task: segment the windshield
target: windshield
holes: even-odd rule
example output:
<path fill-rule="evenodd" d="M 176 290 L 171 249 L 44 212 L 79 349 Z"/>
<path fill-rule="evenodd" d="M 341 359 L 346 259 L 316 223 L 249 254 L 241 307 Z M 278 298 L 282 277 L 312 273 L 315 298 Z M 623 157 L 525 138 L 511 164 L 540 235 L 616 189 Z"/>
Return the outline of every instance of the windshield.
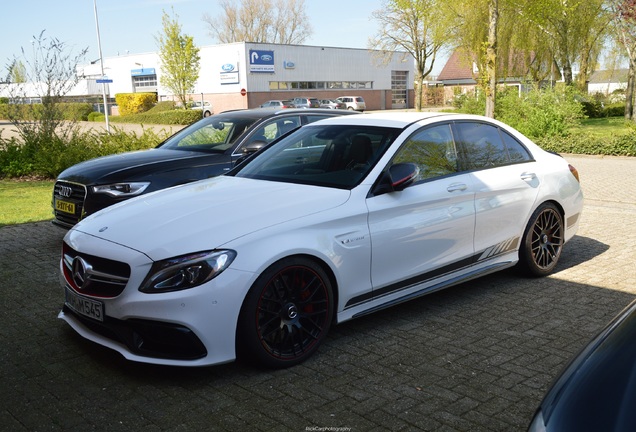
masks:
<path fill-rule="evenodd" d="M 233 175 L 240 177 L 350 189 L 360 183 L 401 131 L 400 129 L 369 126 L 341 125 L 319 125 L 307 125 L 263 151 Z"/>
<path fill-rule="evenodd" d="M 223 153 L 232 147 L 236 141 L 246 130 L 250 126 L 260 118 L 256 117 L 240 117 L 220 114 L 195 123 L 179 132 L 169 139 L 159 147 L 163 149 L 194 151 L 201 151 L 217 153 Z"/>

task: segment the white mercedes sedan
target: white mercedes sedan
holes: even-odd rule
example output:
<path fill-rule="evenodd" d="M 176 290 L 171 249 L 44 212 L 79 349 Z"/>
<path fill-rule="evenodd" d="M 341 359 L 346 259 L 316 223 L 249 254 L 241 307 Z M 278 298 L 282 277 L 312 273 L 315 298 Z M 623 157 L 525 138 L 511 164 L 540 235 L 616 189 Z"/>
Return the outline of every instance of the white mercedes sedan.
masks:
<path fill-rule="evenodd" d="M 60 264 L 65 301 L 59 316 L 82 336 L 121 353 L 128 360 L 166 365 L 199 366 L 228 362 L 241 357 L 269 367 L 285 367 L 304 361 L 316 351 L 332 325 L 515 265 L 526 276 L 545 276 L 555 269 L 565 243 L 577 233 L 583 202 L 577 171 L 562 157 L 545 151 L 507 125 L 484 117 L 443 113 L 408 113 L 400 112 L 338 117 L 309 124 L 273 143 L 224 176 L 159 191 L 106 208 L 75 225 L 65 236 Z"/>

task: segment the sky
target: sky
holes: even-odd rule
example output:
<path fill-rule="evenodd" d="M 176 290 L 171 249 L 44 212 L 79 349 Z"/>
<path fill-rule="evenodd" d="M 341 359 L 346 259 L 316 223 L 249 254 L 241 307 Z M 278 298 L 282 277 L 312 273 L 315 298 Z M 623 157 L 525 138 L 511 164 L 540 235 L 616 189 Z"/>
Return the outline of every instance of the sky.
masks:
<path fill-rule="evenodd" d="M 157 51 L 156 37 L 161 31 L 161 18 L 164 10 L 170 14 L 173 7 L 184 33 L 194 37 L 195 44 L 200 47 L 218 43 L 208 33 L 208 26 L 202 19 L 205 13 L 214 16 L 222 13 L 218 0 L 123 0 L 15 0 L 2 2 L 3 19 L 0 28 L 0 75 L 6 75 L 6 67 L 14 57 L 22 58 L 22 49 L 29 58 L 33 49 L 32 40 L 38 37 L 44 29 L 44 37 L 59 39 L 75 54 L 87 47 L 86 63 L 99 59 L 94 5 L 96 1 L 102 51 L 104 58 L 120 55 L 145 53 Z M 372 12 L 381 8 L 383 0 L 305 0 L 306 11 L 314 33 L 304 44 L 311 45 L 356 48 L 366 48 L 368 39 L 378 31 L 378 23 L 370 17 Z"/>

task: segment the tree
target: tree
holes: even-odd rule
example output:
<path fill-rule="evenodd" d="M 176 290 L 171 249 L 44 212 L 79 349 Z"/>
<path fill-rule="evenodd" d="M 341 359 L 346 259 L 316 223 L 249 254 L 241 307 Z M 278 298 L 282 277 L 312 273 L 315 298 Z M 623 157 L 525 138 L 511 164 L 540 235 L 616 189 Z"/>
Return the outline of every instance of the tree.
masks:
<path fill-rule="evenodd" d="M 14 59 L 11 63 L 7 68 L 8 73 L 5 81 L 8 83 L 25 83 L 27 80 L 27 73 L 26 68 L 23 62 L 19 60 Z"/>
<path fill-rule="evenodd" d="M 578 62 L 582 73 L 581 80 L 586 80 L 589 72 L 596 63 L 596 57 L 598 56 L 609 21 L 608 17 L 603 7 L 604 0 L 569 1 L 565 0 L 519 0 L 514 3 L 517 15 L 524 20 L 530 21 L 542 34 L 544 38 L 548 38 L 552 43 L 551 47 L 553 60 L 558 70 L 562 70 L 564 82 L 568 85 L 572 85 L 574 81 L 573 72 L 573 65 Z"/>
<path fill-rule="evenodd" d="M 8 118 L 16 128 L 24 142 L 39 145 L 49 143 L 57 137 L 64 138 L 73 133 L 75 125 L 71 122 L 65 122 L 63 110 L 61 103 L 64 97 L 75 87 L 79 80 L 76 71 L 78 65 L 84 58 L 89 48 L 82 49 L 78 54 L 74 54 L 64 43 L 55 38 L 46 38 L 44 30 L 38 36 L 33 38 L 32 57 L 30 57 L 22 47 L 22 60 L 15 58 L 10 75 L 13 79 L 17 78 L 21 81 L 10 85 L 10 100 L 24 100 L 29 97 L 38 96 L 41 100 L 41 104 L 37 106 L 27 106 L 20 104 L 9 104 Z M 23 72 L 24 76 L 20 77 Z"/>
<path fill-rule="evenodd" d="M 625 50 L 629 61 L 629 66 L 628 79 L 626 91 L 626 96 L 625 119 L 630 120 L 634 120 L 634 101 L 636 82 L 636 0 L 612 0 L 609 2 L 619 39 Z"/>
<path fill-rule="evenodd" d="M 485 115 L 494 119 L 498 76 L 507 73 L 506 69 L 511 58 L 511 42 L 512 34 L 510 25 L 506 26 L 500 25 L 512 22 L 500 11 L 500 3 L 505 3 L 500 0 L 472 0 L 461 2 L 450 7 L 453 13 L 462 25 L 457 27 L 454 35 L 455 43 L 469 55 L 473 57 L 477 66 L 476 81 L 483 90 L 486 97 Z M 505 33 L 507 42 L 503 44 L 499 43 L 501 31 Z M 505 59 L 500 68 L 500 57 Z"/>
<path fill-rule="evenodd" d="M 305 0 L 221 0 L 220 5 L 224 11 L 224 15 L 216 19 L 205 13 L 202 20 L 209 25 L 209 34 L 221 43 L 246 42 L 290 44 L 302 44 L 311 35 L 312 31 L 308 18 L 305 12 Z"/>
<path fill-rule="evenodd" d="M 175 95 L 185 108 L 187 105 L 187 94 L 193 91 L 194 87 L 199 75 L 199 63 L 200 61 L 199 50 L 194 43 L 193 37 L 181 33 L 181 26 L 178 21 L 178 16 L 173 12 L 173 19 L 164 10 L 162 18 L 163 32 L 155 38 L 158 44 L 161 67 L 162 74 L 160 78 L 160 83 Z"/>
<path fill-rule="evenodd" d="M 373 18 L 378 21 L 380 29 L 376 36 L 369 41 L 369 47 L 389 56 L 396 51 L 405 51 L 415 59 L 415 106 L 417 110 L 421 110 L 423 93 L 424 80 L 431 73 L 437 56 L 444 48 L 449 46 L 451 41 L 450 36 L 452 24 L 445 6 L 446 2 L 439 0 L 386 0 L 383 8 L 372 13 Z"/>

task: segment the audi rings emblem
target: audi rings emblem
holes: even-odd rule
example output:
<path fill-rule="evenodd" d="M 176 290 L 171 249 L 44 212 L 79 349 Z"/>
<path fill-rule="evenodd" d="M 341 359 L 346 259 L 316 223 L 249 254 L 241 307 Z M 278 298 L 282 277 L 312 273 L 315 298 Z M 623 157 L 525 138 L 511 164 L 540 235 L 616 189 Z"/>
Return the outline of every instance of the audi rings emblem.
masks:
<path fill-rule="evenodd" d="M 58 185 L 57 188 L 57 192 L 59 196 L 65 197 L 69 198 L 72 194 L 72 188 L 68 186 Z"/>

